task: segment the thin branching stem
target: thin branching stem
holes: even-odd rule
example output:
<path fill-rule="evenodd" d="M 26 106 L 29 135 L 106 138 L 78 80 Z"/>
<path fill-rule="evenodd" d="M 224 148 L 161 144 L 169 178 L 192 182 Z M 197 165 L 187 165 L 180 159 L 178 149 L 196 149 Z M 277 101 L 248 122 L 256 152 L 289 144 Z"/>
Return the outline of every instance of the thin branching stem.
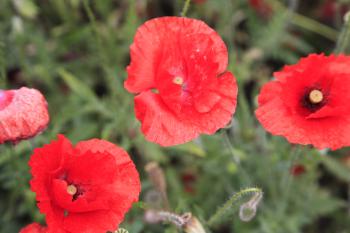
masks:
<path fill-rule="evenodd" d="M 250 187 L 252 188 L 246 188 L 232 195 L 229 200 L 212 215 L 207 222 L 207 224 L 211 227 L 217 222 L 222 219 L 222 218 L 226 212 L 230 210 L 235 203 L 244 196 L 248 194 L 251 194 L 262 193 L 262 191 L 260 188 L 254 187 Z"/>
<path fill-rule="evenodd" d="M 6 86 L 6 66 L 5 51 L 4 53 L 5 46 L 3 42 L 1 40 L 0 43 L 0 89 L 3 89 L 4 86 Z"/>
<path fill-rule="evenodd" d="M 315 20 L 302 15 L 296 12 L 292 12 L 291 15 L 291 23 L 297 26 L 318 34 L 330 40 L 335 41 L 337 40 L 338 32 L 332 28 L 321 23 Z M 276 11 L 286 11 L 287 9 L 283 4 L 276 0 L 268 0 Z"/>
<path fill-rule="evenodd" d="M 345 22 L 341 33 L 338 39 L 334 53 L 338 54 L 341 53 L 346 53 L 347 48 L 349 47 L 350 39 L 350 11 L 345 15 L 344 20 Z"/>
<path fill-rule="evenodd" d="M 288 206 L 289 200 L 291 193 L 291 188 L 292 184 L 293 176 L 291 172 L 295 163 L 299 158 L 300 154 L 301 156 L 302 150 L 303 148 L 300 146 L 298 145 L 294 147 L 289 161 L 288 160 L 288 165 L 283 177 L 281 181 L 281 189 L 284 190 L 283 194 L 282 198 L 283 196 L 284 201 L 279 210 L 283 213 L 285 213 L 286 209 Z"/>
<path fill-rule="evenodd" d="M 89 19 L 90 23 L 92 27 L 93 33 L 95 34 L 95 38 L 98 48 L 98 49 L 100 53 L 99 55 L 101 59 L 104 59 L 103 52 L 102 40 L 99 33 L 98 28 L 96 21 L 95 15 L 94 14 L 89 4 L 89 0 L 84 0 L 83 3 L 83 5 Z"/>
<path fill-rule="evenodd" d="M 338 35 L 338 32 L 332 28 L 320 23 L 317 21 L 313 19 L 309 18 L 297 13 L 294 13 L 292 17 L 292 23 L 300 27 L 310 31 L 318 34 L 330 40 L 335 41 Z"/>
<path fill-rule="evenodd" d="M 347 192 L 348 198 L 348 216 L 350 216 L 350 182 L 348 182 L 348 188 Z"/>
<path fill-rule="evenodd" d="M 191 0 L 185 0 L 185 2 L 181 12 L 181 16 L 184 17 L 186 17 L 186 15 L 190 6 L 190 4 Z"/>

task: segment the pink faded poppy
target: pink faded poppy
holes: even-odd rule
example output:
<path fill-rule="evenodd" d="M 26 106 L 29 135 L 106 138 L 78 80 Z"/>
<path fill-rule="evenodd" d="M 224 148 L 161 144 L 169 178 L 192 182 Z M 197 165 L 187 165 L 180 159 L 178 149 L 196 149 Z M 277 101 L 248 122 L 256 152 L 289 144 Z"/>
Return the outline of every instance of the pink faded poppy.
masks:
<path fill-rule="evenodd" d="M 24 87 L 17 90 L 0 90 L 0 144 L 9 141 L 14 142 L 33 137 L 44 130 L 47 126 L 49 122 L 49 115 L 47 107 L 47 103 L 44 97 L 38 90 Z"/>

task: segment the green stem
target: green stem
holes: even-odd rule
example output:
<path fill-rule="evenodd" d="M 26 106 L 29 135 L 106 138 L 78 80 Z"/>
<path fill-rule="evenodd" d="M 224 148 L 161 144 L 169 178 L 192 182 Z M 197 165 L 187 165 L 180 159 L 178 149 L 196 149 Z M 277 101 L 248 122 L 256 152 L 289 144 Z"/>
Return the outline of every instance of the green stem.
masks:
<path fill-rule="evenodd" d="M 83 3 L 84 8 L 88 16 L 90 22 L 92 26 L 93 32 L 94 32 L 96 37 L 96 41 L 98 45 L 99 49 L 102 45 L 101 39 L 99 34 L 97 25 L 96 24 L 96 20 L 93 12 L 89 4 L 89 0 L 84 0 Z"/>
<path fill-rule="evenodd" d="M 330 40 L 335 41 L 336 41 L 338 33 L 337 31 L 332 28 L 320 23 L 317 21 L 304 16 L 297 13 L 293 13 L 292 18 L 292 23 L 300 27 L 318 34 Z"/>
<path fill-rule="evenodd" d="M 321 23 L 317 21 L 304 16 L 295 12 L 292 12 L 291 19 L 291 23 L 292 23 L 297 26 L 305 29 L 318 34 L 324 37 L 333 41 L 337 41 L 338 32 L 332 28 Z M 268 0 L 271 4 L 276 12 L 281 11 L 287 11 L 287 8 L 282 4 L 278 1 L 274 0 Z"/>
<path fill-rule="evenodd" d="M 337 42 L 336 47 L 334 53 L 338 54 L 341 53 L 346 53 L 347 48 L 349 47 L 350 39 L 350 11 L 344 16 L 345 23 L 343 27 L 342 31 Z"/>
<path fill-rule="evenodd" d="M 303 147 L 297 145 L 292 149 L 294 149 L 291 154 L 290 160 L 288 161 L 288 165 L 286 170 L 281 180 L 281 186 L 283 202 L 280 209 L 279 208 L 280 214 L 284 214 L 289 203 L 289 198 L 292 193 L 290 189 L 291 189 L 293 178 L 293 174 L 292 176 L 291 171 L 292 169 L 302 152 Z"/>
<path fill-rule="evenodd" d="M 207 223 L 209 226 L 213 226 L 218 220 L 222 219 L 223 216 L 239 199 L 248 194 L 251 194 L 262 193 L 262 191 L 260 188 L 254 187 L 252 188 L 247 188 L 242 190 L 237 193 L 233 194 L 228 201 L 211 216 L 207 222 Z"/>
<path fill-rule="evenodd" d="M 6 85 L 6 62 L 4 49 L 5 47 L 4 43 L 1 40 L 0 42 L 0 89 L 4 89 L 4 88 Z"/>
<path fill-rule="evenodd" d="M 185 0 L 185 2 L 183 8 L 181 12 L 181 16 L 184 17 L 186 17 L 186 15 L 188 11 L 190 4 L 191 0 Z"/>

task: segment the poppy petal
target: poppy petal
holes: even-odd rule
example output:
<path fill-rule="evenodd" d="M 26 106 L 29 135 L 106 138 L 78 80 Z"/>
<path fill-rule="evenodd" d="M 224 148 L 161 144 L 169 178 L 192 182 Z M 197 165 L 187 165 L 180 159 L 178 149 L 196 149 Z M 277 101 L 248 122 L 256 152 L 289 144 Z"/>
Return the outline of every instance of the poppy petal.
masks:
<path fill-rule="evenodd" d="M 45 233 L 47 232 L 47 228 L 37 223 L 32 223 L 21 229 L 19 233 Z"/>
<path fill-rule="evenodd" d="M 180 144 L 198 136 L 198 134 L 196 131 L 196 127 L 185 123 L 176 118 L 176 116 L 170 112 L 166 105 L 161 100 L 160 96 L 150 91 L 144 92 L 135 97 L 135 109 L 136 117 L 142 122 L 142 126 L 141 130 L 145 135 L 148 140 L 159 144 L 163 146 L 167 146 L 176 144 Z"/>
<path fill-rule="evenodd" d="M 125 88 L 130 92 L 137 93 L 151 89 L 155 86 L 155 75 L 157 72 L 157 68 L 162 61 L 162 53 L 163 49 L 169 51 L 170 48 L 163 45 L 169 46 L 172 44 L 166 43 L 169 39 L 180 38 L 184 35 L 189 36 L 193 35 L 204 34 L 211 38 L 214 44 L 212 48 L 215 52 L 216 60 L 219 65 L 218 69 L 218 73 L 223 73 L 226 69 L 228 61 L 228 53 L 225 44 L 217 33 L 203 22 L 199 20 L 192 19 L 181 17 L 162 17 L 149 20 L 139 27 L 134 38 L 134 43 L 130 46 L 131 64 L 127 67 L 128 77 L 124 84 Z"/>

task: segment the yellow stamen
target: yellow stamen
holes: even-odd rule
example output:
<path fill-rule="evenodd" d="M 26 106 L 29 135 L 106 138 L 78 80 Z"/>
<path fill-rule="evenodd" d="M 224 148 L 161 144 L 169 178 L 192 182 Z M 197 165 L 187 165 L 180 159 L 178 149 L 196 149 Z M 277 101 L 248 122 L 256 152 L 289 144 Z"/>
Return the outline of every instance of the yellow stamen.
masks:
<path fill-rule="evenodd" d="M 317 104 L 323 101 L 323 94 L 320 90 L 314 89 L 316 90 L 312 90 L 309 94 L 309 99 L 311 103 L 316 104 Z"/>
<path fill-rule="evenodd" d="M 74 195 L 77 193 L 77 189 L 76 186 L 72 185 L 68 185 L 70 186 L 67 186 L 67 193 L 73 196 Z"/>
<path fill-rule="evenodd" d="M 184 81 L 182 77 L 177 76 L 172 80 L 174 84 L 181 85 L 185 82 Z"/>

